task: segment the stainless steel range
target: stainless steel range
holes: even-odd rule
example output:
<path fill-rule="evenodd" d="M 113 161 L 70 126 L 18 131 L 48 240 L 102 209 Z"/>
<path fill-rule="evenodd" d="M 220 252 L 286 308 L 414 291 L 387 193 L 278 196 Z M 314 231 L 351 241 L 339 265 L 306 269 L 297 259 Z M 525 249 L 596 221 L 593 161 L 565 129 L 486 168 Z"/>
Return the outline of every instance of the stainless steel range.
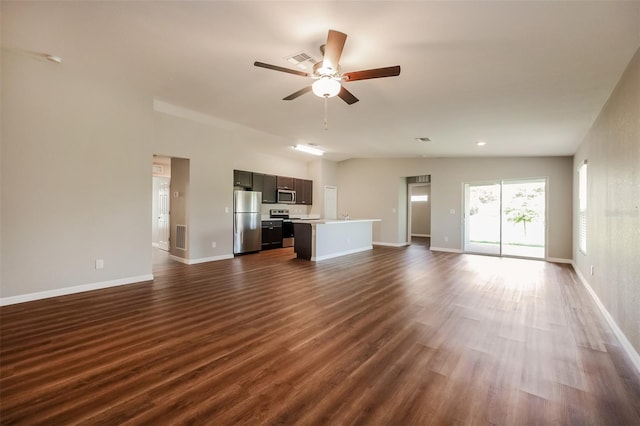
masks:
<path fill-rule="evenodd" d="M 270 218 L 275 219 L 283 219 L 283 228 L 282 226 L 283 234 L 282 247 L 293 247 L 294 243 L 293 225 L 290 219 L 289 213 L 289 209 L 270 209 Z"/>

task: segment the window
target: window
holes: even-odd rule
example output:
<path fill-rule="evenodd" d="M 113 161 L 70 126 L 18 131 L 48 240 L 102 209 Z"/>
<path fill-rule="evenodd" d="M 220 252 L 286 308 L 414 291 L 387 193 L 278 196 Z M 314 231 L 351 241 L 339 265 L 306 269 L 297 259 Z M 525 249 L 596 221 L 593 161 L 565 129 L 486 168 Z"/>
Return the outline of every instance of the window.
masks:
<path fill-rule="evenodd" d="M 428 195 L 424 194 L 426 195 L 411 195 L 411 202 L 427 202 L 428 200 Z"/>
<path fill-rule="evenodd" d="M 579 228 L 578 233 L 578 246 L 579 250 L 582 254 L 586 254 L 587 248 L 587 161 L 585 160 L 578 168 L 578 199 L 579 208 L 578 215 L 578 224 Z"/>

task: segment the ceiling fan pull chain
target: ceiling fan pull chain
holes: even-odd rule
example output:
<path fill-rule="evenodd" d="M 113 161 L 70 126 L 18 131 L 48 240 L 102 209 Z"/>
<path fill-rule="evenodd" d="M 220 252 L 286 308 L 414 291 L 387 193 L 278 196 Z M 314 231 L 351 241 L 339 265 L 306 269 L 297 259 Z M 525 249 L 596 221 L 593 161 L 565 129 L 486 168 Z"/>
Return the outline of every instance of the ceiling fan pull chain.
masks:
<path fill-rule="evenodd" d="M 326 95 L 324 98 L 324 130 L 327 131 L 328 129 L 328 98 Z"/>

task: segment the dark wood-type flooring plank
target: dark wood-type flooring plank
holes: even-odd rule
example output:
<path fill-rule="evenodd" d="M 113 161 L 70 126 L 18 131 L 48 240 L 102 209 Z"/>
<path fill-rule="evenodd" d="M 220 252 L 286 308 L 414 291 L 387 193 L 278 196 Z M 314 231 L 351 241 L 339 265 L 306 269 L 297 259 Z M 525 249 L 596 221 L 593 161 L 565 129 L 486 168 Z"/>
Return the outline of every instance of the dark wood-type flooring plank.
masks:
<path fill-rule="evenodd" d="M 290 247 L 227 260 L 188 266 L 169 260 L 160 251 L 154 254 L 154 281 L 14 305 L 0 308 L 0 424 L 8 424 L 386 424 L 418 425 L 433 424 L 640 424 L 640 378 L 570 266 L 534 261 L 432 252 L 422 243 L 403 248 L 377 247 L 370 251 L 315 263 L 296 259 Z"/>

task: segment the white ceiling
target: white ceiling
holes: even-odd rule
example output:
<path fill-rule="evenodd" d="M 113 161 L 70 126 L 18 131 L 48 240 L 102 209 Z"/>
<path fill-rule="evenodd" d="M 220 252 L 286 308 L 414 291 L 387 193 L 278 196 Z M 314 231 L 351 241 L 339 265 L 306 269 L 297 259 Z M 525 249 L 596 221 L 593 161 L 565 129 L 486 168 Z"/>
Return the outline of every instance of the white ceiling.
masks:
<path fill-rule="evenodd" d="M 328 159 L 339 160 L 354 157 L 524 156 L 573 155 L 640 43 L 640 2 L 482 2 L 285 1 L 185 2 L 2 2 L 2 46 L 6 51 L 60 55 L 72 74 L 90 73 L 97 78 L 117 79 L 164 101 L 278 136 L 274 148 L 288 151 L 293 142 L 313 142 L 326 150 Z M 291 102 L 280 99 L 309 84 L 305 78 L 252 66 L 255 60 L 291 68 L 285 57 L 302 52 L 321 60 L 319 46 L 326 41 L 327 29 L 335 29 L 349 34 L 340 63 L 344 72 L 401 64 L 401 76 L 347 83 L 347 88 L 361 100 L 350 107 L 337 97 L 328 101 L 328 131 L 323 128 L 323 100 L 309 93 Z M 429 137 L 432 142 L 415 142 L 415 137 Z M 479 139 L 488 142 L 482 149 L 474 145 Z"/>

